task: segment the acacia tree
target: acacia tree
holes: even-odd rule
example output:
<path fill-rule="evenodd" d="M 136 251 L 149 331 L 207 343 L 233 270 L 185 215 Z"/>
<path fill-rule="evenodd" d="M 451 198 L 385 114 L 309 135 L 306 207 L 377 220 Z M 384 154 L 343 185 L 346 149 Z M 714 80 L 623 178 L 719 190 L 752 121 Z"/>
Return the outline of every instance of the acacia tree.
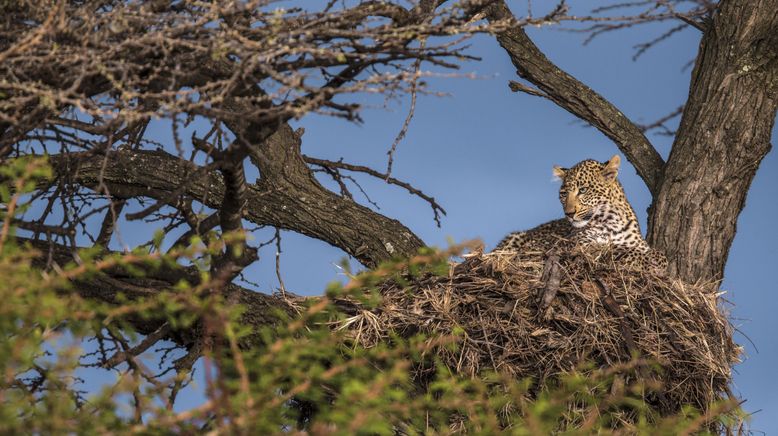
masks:
<path fill-rule="evenodd" d="M 184 225 L 190 228 L 179 239 L 182 244 L 217 227 L 222 233 L 244 231 L 244 221 L 298 232 L 336 245 L 368 267 L 394 256 L 415 253 L 424 243 L 406 227 L 353 201 L 343 182 L 342 171 L 366 172 L 423 197 L 439 210 L 433 199 L 388 174 L 361 167 L 301 155 L 301 132 L 294 132 L 286 122 L 312 111 L 358 121 L 360 108 L 347 97 L 357 93 L 380 93 L 390 98 L 405 92 L 426 92 L 419 80 L 421 62 L 447 69 L 472 57 L 462 51 L 461 39 L 492 26 L 472 22 L 464 8 L 439 8 L 432 2 L 423 2 L 411 9 L 380 2 L 366 2 L 338 9 L 331 4 L 316 12 L 276 8 L 273 1 L 222 4 L 90 2 L 58 3 L 52 7 L 36 3 L 3 3 L 0 153 L 4 159 L 47 153 L 56 173 L 52 185 L 42 186 L 35 198 L 45 204 L 37 218 L 15 222 L 19 228 L 31 232 L 31 241 L 48 241 L 51 252 L 68 255 L 85 238 L 97 245 L 109 245 L 117 219 L 164 221 L 166 231 Z M 256 251 L 239 242 L 212 263 L 211 271 L 229 283 L 243 268 L 256 260 Z M 145 130 L 153 118 L 170 119 L 177 153 L 163 152 Z M 323 188 L 313 175 L 316 170 L 330 173 L 344 188 L 340 195 Z M 180 138 L 179 130 L 198 120 L 208 129 L 190 138 Z M 246 182 L 244 167 L 246 159 L 260 172 L 256 183 Z M 90 227 L 88 217 L 103 215 L 102 223 Z M 266 297 L 244 290 L 249 300 L 263 301 Z M 173 284 L 178 277 L 159 277 Z"/>
<path fill-rule="evenodd" d="M 117 220 L 146 220 L 177 239 L 166 248 L 175 252 L 196 237 L 208 244 L 217 234 L 246 233 L 253 224 L 297 232 L 335 245 L 369 268 L 397 256 L 411 256 L 426 244 L 401 223 L 355 202 L 349 190 L 349 174 L 362 173 L 379 178 L 429 202 L 436 216 L 443 211 L 433 198 L 391 175 L 393 147 L 386 171 L 301 154 L 303 131 L 294 131 L 287 122 L 313 112 L 359 121 L 358 93 L 375 93 L 391 98 L 429 92 L 422 80 L 429 66 L 449 70 L 475 58 L 464 49 L 463 41 L 477 32 L 494 35 L 516 67 L 518 75 L 535 87 L 512 81 L 510 88 L 548 99 L 608 135 L 635 167 L 653 195 L 647 240 L 670 259 L 670 273 L 690 282 L 720 280 L 747 191 L 761 160 L 769 150 L 778 94 L 778 0 L 670 1 L 616 4 L 585 17 L 572 17 L 563 1 L 549 15 L 516 17 L 502 0 L 459 1 L 422 0 L 409 7 L 384 1 L 328 2 L 313 12 L 305 8 L 280 9 L 272 0 L 240 2 L 127 2 L 97 1 L 0 3 L 0 157 L 6 162 L 46 153 L 55 176 L 37 185 L 31 199 L 36 208 L 12 223 L 22 231 L 18 239 L 49 254 L 40 260 L 48 267 L 72 262 L 78 246 L 97 246 L 108 256 Z M 702 38 L 686 101 L 669 159 L 665 163 L 640 127 L 597 93 L 552 63 L 534 44 L 522 27 L 568 21 L 589 23 L 591 35 L 644 23 L 673 20 L 700 30 Z M 232 238 L 206 264 L 219 292 L 246 307 L 245 322 L 258 327 L 271 321 L 270 313 L 285 303 L 278 297 L 256 293 L 232 283 L 243 270 L 257 260 L 257 250 L 240 238 Z M 203 279 L 195 266 L 187 268 L 148 268 L 141 279 L 119 268 L 77 283 L 76 290 L 84 298 L 115 304 L 161 292 L 183 279 L 196 284 Z M 126 321 L 149 338 L 120 356 L 142 353 L 164 338 L 185 346 L 189 353 L 175 365 L 190 368 L 203 350 L 203 336 L 182 334 L 160 319 L 136 317 Z M 173 146 L 163 147 L 148 128 L 157 119 L 170 120 Z M 330 176 L 342 189 L 337 193 L 324 188 L 314 176 L 317 171 Z M 260 173 L 254 184 L 246 180 L 247 165 Z M 611 14 L 619 8 L 645 8 L 634 14 Z M 106 366 L 127 360 L 104 355 Z M 185 137 L 193 126 L 207 126 Z"/>

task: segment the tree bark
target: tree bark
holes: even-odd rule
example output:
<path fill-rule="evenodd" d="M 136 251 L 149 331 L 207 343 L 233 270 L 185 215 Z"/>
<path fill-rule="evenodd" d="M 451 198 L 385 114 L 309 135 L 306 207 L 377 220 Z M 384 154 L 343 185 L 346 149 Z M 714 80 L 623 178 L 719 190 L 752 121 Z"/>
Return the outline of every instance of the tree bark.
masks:
<path fill-rule="evenodd" d="M 268 225 L 301 233 L 340 248 L 368 267 L 376 266 L 382 261 L 395 257 L 415 254 L 424 244 L 416 235 L 398 221 L 384 216 L 325 189 L 310 174 L 302 160 L 294 149 L 300 144 L 288 126 L 284 126 L 267 141 L 275 145 L 262 147 L 265 152 L 263 166 L 280 166 L 272 177 L 264 177 L 255 184 L 249 184 L 245 196 L 246 203 L 244 219 L 260 225 Z M 116 150 L 107 157 L 89 153 L 73 153 L 49 157 L 57 175 L 83 186 L 96 187 L 102 182 L 115 197 L 122 198 L 143 196 L 171 203 L 183 194 L 215 209 L 220 209 L 225 190 L 223 177 L 216 171 L 197 173 L 198 169 L 194 164 L 164 152 L 150 151 Z M 300 161 L 290 163 L 284 153 L 289 154 Z"/>
<path fill-rule="evenodd" d="M 721 280 L 730 247 L 735 236 L 737 219 L 744 205 L 748 190 L 761 161 L 771 148 L 770 139 L 778 106 L 778 0 L 724 0 L 704 33 L 692 77 L 689 96 L 658 193 L 655 197 L 649 218 L 648 243 L 667 254 L 671 273 L 689 282 Z"/>

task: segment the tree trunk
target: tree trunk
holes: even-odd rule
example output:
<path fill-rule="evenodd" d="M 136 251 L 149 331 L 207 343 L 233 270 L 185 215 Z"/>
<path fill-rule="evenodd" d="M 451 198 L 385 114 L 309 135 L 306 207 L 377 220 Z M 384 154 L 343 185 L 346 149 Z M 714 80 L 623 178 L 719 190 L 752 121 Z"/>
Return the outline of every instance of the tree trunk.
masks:
<path fill-rule="evenodd" d="M 690 282 L 721 280 L 730 247 L 736 232 L 736 221 L 744 205 L 747 192 L 760 163 L 771 147 L 770 140 L 778 103 L 778 0 L 734 0 L 722 2 L 706 28 L 692 75 L 690 93 L 663 177 L 649 214 L 648 243 L 666 253 L 670 264 L 670 273 Z"/>

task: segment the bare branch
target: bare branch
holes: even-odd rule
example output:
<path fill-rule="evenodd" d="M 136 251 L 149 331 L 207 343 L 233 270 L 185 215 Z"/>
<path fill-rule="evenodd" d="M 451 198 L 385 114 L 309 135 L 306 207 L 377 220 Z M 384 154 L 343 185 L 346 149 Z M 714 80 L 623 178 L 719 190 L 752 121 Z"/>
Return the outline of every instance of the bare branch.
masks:
<path fill-rule="evenodd" d="M 99 234 L 95 241 L 95 243 L 104 247 L 108 246 L 116 228 L 116 224 L 127 201 L 123 199 L 116 199 L 112 198 L 109 206 L 103 220 Z"/>
<path fill-rule="evenodd" d="M 547 94 L 535 88 L 530 87 L 523 84 L 519 82 L 511 80 L 509 83 L 509 88 L 514 92 L 523 92 L 530 95 L 547 98 L 551 98 Z"/>
<path fill-rule="evenodd" d="M 128 349 L 122 351 L 118 351 L 104 362 L 103 366 L 107 368 L 112 368 L 119 364 L 124 362 L 130 358 L 138 356 L 148 350 L 152 346 L 170 333 L 170 327 L 168 323 L 165 323 L 148 335 L 137 345 Z"/>
<path fill-rule="evenodd" d="M 395 153 L 399 144 L 406 135 L 411 121 L 414 115 L 416 106 L 418 90 L 418 79 L 420 74 L 421 60 L 417 59 L 413 66 L 414 76 L 411 84 L 410 95 L 411 99 L 408 113 L 399 132 L 396 136 L 388 152 L 387 151 L 388 158 L 386 174 L 387 179 L 391 176 Z M 423 46 L 427 43 L 423 40 L 419 43 Z"/>
<path fill-rule="evenodd" d="M 307 163 L 319 166 L 324 168 L 339 169 L 355 172 L 365 173 L 369 175 L 386 181 L 387 183 L 399 186 L 429 203 L 433 211 L 436 223 L 440 226 L 440 214 L 446 215 L 446 211 L 442 207 L 434 198 L 426 194 L 414 187 L 410 184 L 399 180 L 390 176 L 386 173 L 382 173 L 366 166 L 357 165 L 346 163 L 341 160 L 337 161 L 324 160 L 303 155 L 303 158 Z"/>
<path fill-rule="evenodd" d="M 680 14 L 676 16 L 676 17 L 687 24 L 690 25 L 700 31 L 703 32 L 707 29 L 704 23 L 696 20 L 694 19 L 681 14 Z"/>
<path fill-rule="evenodd" d="M 688 24 L 681 24 L 670 29 L 659 36 L 651 40 L 644 43 L 638 44 L 635 47 L 636 51 L 632 58 L 633 61 L 636 60 L 657 44 L 669 38 L 674 34 L 686 28 Z"/>
<path fill-rule="evenodd" d="M 676 133 L 664 125 L 667 122 L 682 115 L 684 108 L 683 104 L 670 113 L 649 124 L 639 125 L 639 127 L 643 132 L 647 132 L 654 129 L 660 129 L 664 132 L 661 134 L 672 135 Z"/>
<path fill-rule="evenodd" d="M 589 34 L 583 44 L 587 44 L 600 35 L 617 30 L 621 30 L 652 23 L 681 21 L 704 32 L 707 27 L 707 21 L 709 17 L 718 6 L 718 2 L 709 0 L 647 0 L 643 1 L 617 3 L 593 9 L 591 16 L 577 16 L 573 20 L 582 23 L 594 23 L 586 27 L 566 29 L 570 31 Z M 613 15 L 614 11 L 625 10 L 623 15 Z M 639 8 L 639 12 L 634 12 L 635 8 Z"/>

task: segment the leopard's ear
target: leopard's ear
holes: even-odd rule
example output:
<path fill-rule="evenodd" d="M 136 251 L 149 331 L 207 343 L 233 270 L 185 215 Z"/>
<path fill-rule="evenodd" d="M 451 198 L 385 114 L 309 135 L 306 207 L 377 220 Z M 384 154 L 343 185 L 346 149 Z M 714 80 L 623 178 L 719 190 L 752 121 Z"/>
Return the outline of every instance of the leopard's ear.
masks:
<path fill-rule="evenodd" d="M 603 176 L 606 180 L 610 182 L 615 180 L 618 174 L 618 170 L 620 165 L 620 159 L 619 155 L 614 155 L 610 160 L 604 163 L 604 167 L 602 171 Z"/>
<path fill-rule="evenodd" d="M 557 165 L 553 167 L 553 175 L 555 180 L 564 180 L 564 178 L 568 170 L 567 168 L 563 168 Z"/>

